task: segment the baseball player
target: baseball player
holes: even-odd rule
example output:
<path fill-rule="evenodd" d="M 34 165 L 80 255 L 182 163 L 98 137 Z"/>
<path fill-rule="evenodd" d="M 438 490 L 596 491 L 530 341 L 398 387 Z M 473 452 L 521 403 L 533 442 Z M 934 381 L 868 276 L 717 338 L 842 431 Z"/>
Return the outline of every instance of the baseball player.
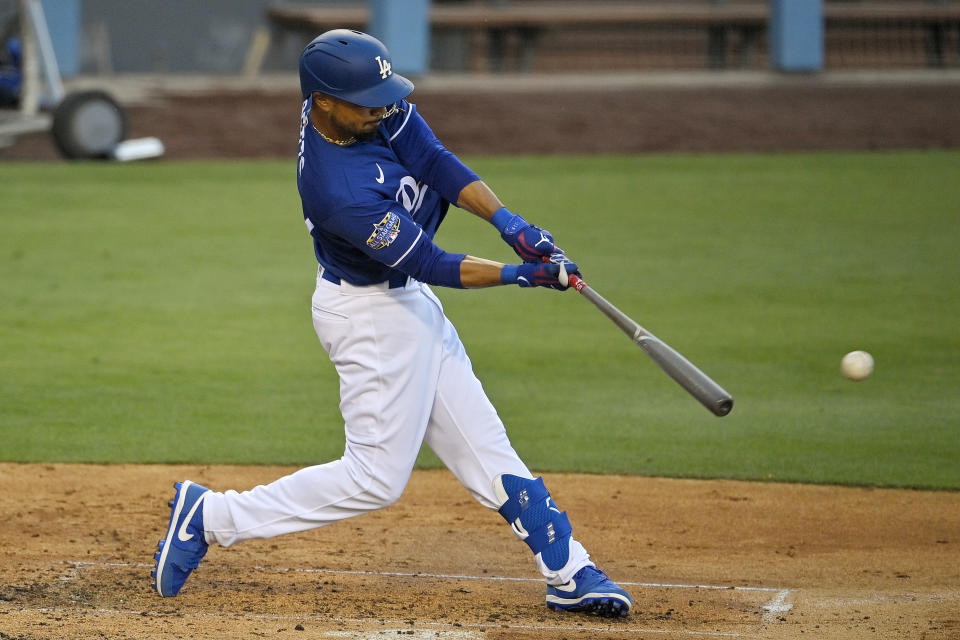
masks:
<path fill-rule="evenodd" d="M 319 264 L 312 304 L 314 330 L 339 374 L 346 443 L 341 459 L 310 467 L 248 491 L 215 492 L 189 481 L 177 483 L 166 536 L 158 545 L 153 584 L 161 596 L 175 596 L 213 542 L 222 546 L 319 527 L 393 504 L 409 481 L 421 444 L 425 441 L 480 504 L 498 511 L 530 549 L 546 582 L 546 603 L 553 609 L 613 617 L 627 615 L 633 598 L 595 567 L 583 545 L 573 538 L 568 517 L 553 501 L 541 478 L 534 478 L 511 445 L 501 421 L 477 380 L 459 337 L 428 285 L 463 288 L 511 285 L 567 289 L 563 272 L 578 272 L 546 232 L 508 210 L 478 176 L 440 143 L 408 97 L 414 84 L 392 71 L 390 54 L 379 40 L 357 31 L 332 30 L 311 41 L 300 57 L 300 79 L 303 98 L 296 172 L 305 223 Z M 432 240 L 451 203 L 489 221 L 523 261 L 508 265 L 439 248 Z"/>

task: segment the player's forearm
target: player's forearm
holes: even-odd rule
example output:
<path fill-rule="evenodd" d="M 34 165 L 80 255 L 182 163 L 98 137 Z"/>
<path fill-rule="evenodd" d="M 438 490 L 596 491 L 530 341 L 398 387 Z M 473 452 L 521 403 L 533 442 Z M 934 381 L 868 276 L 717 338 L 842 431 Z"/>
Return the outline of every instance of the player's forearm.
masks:
<path fill-rule="evenodd" d="M 479 288 L 503 284 L 501 276 L 504 264 L 464 254 L 452 254 L 444 251 L 428 240 L 420 241 L 397 267 L 406 274 L 422 282 L 432 285 L 457 288 Z"/>
<path fill-rule="evenodd" d="M 489 221 L 495 212 L 505 206 L 492 190 L 482 181 L 482 180 L 478 180 L 470 183 L 461 190 L 456 205 L 484 219 Z"/>
<path fill-rule="evenodd" d="M 460 270 L 461 284 L 466 288 L 481 288 L 504 284 L 501 280 L 501 274 L 504 264 L 497 262 L 473 256 L 467 255 L 461 263 Z"/>

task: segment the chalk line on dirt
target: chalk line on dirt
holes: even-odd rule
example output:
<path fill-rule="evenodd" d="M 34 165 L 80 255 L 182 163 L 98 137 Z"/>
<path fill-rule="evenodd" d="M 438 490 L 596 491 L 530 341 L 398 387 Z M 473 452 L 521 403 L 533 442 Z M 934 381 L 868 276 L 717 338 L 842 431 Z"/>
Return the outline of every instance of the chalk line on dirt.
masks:
<path fill-rule="evenodd" d="M 401 572 L 362 570 L 316 569 L 306 568 L 270 567 L 254 565 L 246 568 L 261 572 L 345 575 L 362 575 L 392 577 L 473 580 L 499 582 L 531 582 L 542 583 L 544 578 L 486 575 L 454 574 L 419 572 Z M 617 580 L 618 584 L 651 588 L 684 589 L 782 593 L 789 593 L 794 590 L 780 587 L 746 586 L 703 584 L 640 582 Z M 90 561 L 66 561 L 66 564 L 79 568 L 87 566 L 100 567 L 153 567 L 153 563 L 100 562 Z M 204 567 L 220 569 L 236 569 L 236 566 L 205 564 Z"/>
<path fill-rule="evenodd" d="M 762 606 L 763 613 L 762 618 L 765 623 L 772 623 L 777 621 L 781 614 L 788 612 L 794 607 L 785 601 L 791 594 L 790 590 L 785 589 L 777 592 L 771 601 Z"/>
<path fill-rule="evenodd" d="M 383 636 L 388 635 L 403 635 L 406 639 L 419 640 L 480 640 L 481 636 L 477 633 L 472 631 L 424 631 L 404 629 L 383 629 L 375 632 L 365 631 L 328 631 L 323 634 L 324 637 L 339 638 L 346 638 L 356 640 L 371 640 L 377 635 Z"/>
<path fill-rule="evenodd" d="M 820 608 L 836 608 L 866 606 L 874 606 L 886 604 L 906 605 L 917 604 L 925 604 L 933 602 L 947 602 L 960 600 L 960 591 L 948 593 L 931 593 L 923 594 L 914 592 L 893 594 L 874 594 L 866 598 L 832 598 L 815 600 L 811 605 Z"/>
<path fill-rule="evenodd" d="M 259 566 L 254 566 L 256 570 L 305 573 L 323 573 L 347 575 L 362 575 L 400 577 L 415 577 L 441 579 L 453 579 L 490 581 L 543 582 L 543 578 L 482 575 L 429 573 L 423 572 L 395 572 L 360 570 L 341 570 L 290 568 L 271 568 Z M 721 585 L 639 582 L 616 580 L 619 585 L 661 588 L 716 590 L 754 591 L 761 592 L 781 592 L 783 588 Z"/>
<path fill-rule="evenodd" d="M 437 630 L 453 627 L 472 629 L 488 629 L 492 626 L 499 630 L 507 629 L 520 631 L 537 630 L 568 632 L 581 632 L 606 633 L 616 636 L 623 634 L 641 634 L 687 636 L 699 638 L 748 638 L 757 637 L 731 632 L 660 629 L 621 626 L 618 622 L 615 626 L 607 627 L 578 625 L 530 625 L 498 623 L 494 625 L 477 623 L 460 623 L 417 621 L 417 625 Z M 175 617 L 200 619 L 266 621 L 297 623 L 330 623 L 362 626 L 371 624 L 370 618 L 348 618 L 323 616 L 235 613 L 189 612 L 177 611 Z M 148 617 L 165 617 L 167 613 L 105 608 L 90 609 L 57 607 L 17 607 L 16 613 L 30 612 L 51 615 L 61 615 L 80 612 L 100 616 L 116 616 L 141 618 Z M 411 630 L 409 620 L 389 619 L 377 619 L 379 624 L 399 627 L 391 631 L 404 630 L 405 635 Z M 357 631 L 368 636 L 345 636 L 365 639 L 389 630 L 385 628 L 379 628 L 374 631 Z"/>
<path fill-rule="evenodd" d="M 776 623 L 782 615 L 792 610 L 793 604 L 786 602 L 794 590 L 775 587 L 643 582 L 618 581 L 621 585 L 648 588 L 756 592 L 774 593 L 773 597 L 761 607 L 763 623 Z M 357 575 L 454 580 L 472 580 L 496 582 L 542 582 L 542 578 L 501 576 L 491 575 L 447 574 L 441 573 L 319 569 L 303 568 L 269 567 L 255 565 L 248 568 L 260 572 L 342 575 Z M 154 566 L 149 563 L 129 563 L 78 561 L 70 561 L 66 563 L 76 569 L 88 566 L 99 567 L 126 567 L 145 568 Z M 226 565 L 212 565 L 217 568 L 228 569 Z M 647 633 L 659 633 L 654 630 L 643 630 Z M 61 579 L 70 580 L 69 576 Z"/>

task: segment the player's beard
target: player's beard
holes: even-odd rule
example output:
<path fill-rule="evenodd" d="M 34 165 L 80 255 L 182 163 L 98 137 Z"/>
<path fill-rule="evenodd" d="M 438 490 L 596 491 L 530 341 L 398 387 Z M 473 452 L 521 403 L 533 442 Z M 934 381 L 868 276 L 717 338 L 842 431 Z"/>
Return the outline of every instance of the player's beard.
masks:
<path fill-rule="evenodd" d="M 364 129 L 359 126 L 353 127 L 339 119 L 336 115 L 331 113 L 330 116 L 330 123 L 337 132 L 339 138 L 346 139 L 352 137 L 359 141 L 368 142 L 374 140 L 377 136 L 379 126 L 369 129 Z"/>
<path fill-rule="evenodd" d="M 373 130 L 369 131 L 360 132 L 355 135 L 358 141 L 367 142 L 374 140 L 378 134 L 378 128 L 374 128 Z"/>

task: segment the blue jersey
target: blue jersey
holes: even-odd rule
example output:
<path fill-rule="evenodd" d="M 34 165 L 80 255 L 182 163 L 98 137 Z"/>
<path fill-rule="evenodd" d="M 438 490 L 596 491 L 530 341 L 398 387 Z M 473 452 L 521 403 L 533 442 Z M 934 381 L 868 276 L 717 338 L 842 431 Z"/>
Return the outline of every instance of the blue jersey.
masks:
<path fill-rule="evenodd" d="M 422 279 L 423 273 L 445 253 L 432 242 L 451 202 L 455 202 L 462 188 L 479 178 L 440 143 L 412 104 L 401 100 L 396 112 L 381 121 L 376 139 L 339 147 L 323 139 L 310 122 L 309 113 L 311 99 L 306 99 L 302 110 L 297 176 L 305 223 L 313 239 L 317 260 L 330 273 L 354 285 L 366 285 L 386 281 L 398 271 Z"/>

